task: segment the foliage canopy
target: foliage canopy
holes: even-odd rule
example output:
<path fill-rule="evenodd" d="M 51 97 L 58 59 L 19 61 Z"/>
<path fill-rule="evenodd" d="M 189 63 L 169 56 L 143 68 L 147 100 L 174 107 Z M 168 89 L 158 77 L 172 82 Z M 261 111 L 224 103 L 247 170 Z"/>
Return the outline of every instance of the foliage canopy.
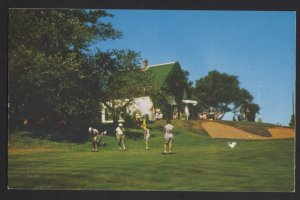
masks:
<path fill-rule="evenodd" d="M 240 87 L 238 77 L 236 76 L 218 72 L 218 71 L 214 70 L 209 72 L 208 75 L 196 81 L 196 85 L 194 91 L 202 110 L 208 110 L 221 113 L 223 118 L 225 113 L 233 110 L 240 107 L 241 105 L 251 103 L 253 99 L 252 95 L 245 89 Z"/>
<path fill-rule="evenodd" d="M 99 120 L 100 114 L 100 101 L 107 100 L 107 96 L 104 95 L 109 89 L 105 87 L 108 82 L 113 82 L 111 77 L 124 67 L 136 66 L 138 54 L 132 51 L 123 51 L 99 52 L 95 55 L 91 55 L 88 48 L 95 41 L 104 41 L 108 39 L 116 39 L 121 37 L 122 33 L 114 28 L 110 22 L 103 22 L 103 18 L 112 17 L 112 15 L 102 10 L 42 9 L 11 9 L 9 12 L 9 29 L 8 46 L 9 66 L 8 70 L 9 100 L 10 106 L 9 110 L 10 124 L 13 127 L 25 118 L 32 124 L 48 122 L 46 123 L 58 124 L 59 121 L 63 121 L 66 126 L 81 129 L 94 124 Z"/>

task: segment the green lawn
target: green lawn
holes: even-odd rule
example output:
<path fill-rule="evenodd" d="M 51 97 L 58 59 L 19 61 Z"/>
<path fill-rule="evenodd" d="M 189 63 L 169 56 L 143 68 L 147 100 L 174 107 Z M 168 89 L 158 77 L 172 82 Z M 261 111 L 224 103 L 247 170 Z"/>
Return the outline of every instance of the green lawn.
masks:
<path fill-rule="evenodd" d="M 228 139 L 214 139 L 207 137 L 206 133 L 192 125 L 196 122 L 175 122 L 176 131 L 175 133 L 174 154 L 168 155 L 163 155 L 162 121 L 150 125 L 151 135 L 149 145 L 152 150 L 145 152 L 141 129 L 128 129 L 127 151 L 118 151 L 116 140 L 111 136 L 107 136 L 102 140 L 107 144 L 97 152 L 91 152 L 91 146 L 89 142 L 79 144 L 51 141 L 32 138 L 30 133 L 24 132 L 19 132 L 9 135 L 8 176 L 8 188 L 45 189 L 73 189 L 120 190 L 168 190 L 191 191 L 294 191 L 294 139 L 255 141 L 237 140 L 237 147 L 231 150 L 227 145 Z"/>

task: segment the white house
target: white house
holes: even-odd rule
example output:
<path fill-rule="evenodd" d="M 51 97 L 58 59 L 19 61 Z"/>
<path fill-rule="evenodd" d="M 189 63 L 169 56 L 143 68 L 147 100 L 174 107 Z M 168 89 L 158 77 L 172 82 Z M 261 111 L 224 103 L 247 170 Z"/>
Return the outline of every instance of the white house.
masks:
<path fill-rule="evenodd" d="M 148 72 L 155 79 L 153 82 L 156 88 L 162 88 L 166 82 L 171 80 L 175 80 L 174 85 L 174 87 L 179 86 L 176 82 L 176 71 L 181 70 L 180 64 L 177 62 L 173 62 L 155 65 L 148 66 L 148 61 L 144 59 L 143 63 L 144 63 L 142 70 Z M 148 115 L 149 120 L 154 120 L 159 119 L 163 117 L 160 108 L 155 108 L 152 101 L 149 96 L 144 96 L 142 97 L 134 98 L 133 102 L 127 109 L 127 113 L 137 120 L 143 116 Z M 171 95 L 167 95 L 167 100 L 170 106 L 170 111 L 175 119 L 178 112 L 178 105 L 175 101 L 175 97 Z M 102 123 L 112 123 L 113 121 L 112 116 L 108 109 L 103 104 L 102 115 Z M 196 106 L 197 102 L 196 101 L 184 100 L 178 103 L 185 103 L 185 105 L 191 103 Z M 124 116 L 121 115 L 119 121 L 124 121 Z M 187 105 L 184 112 L 190 112 L 187 110 Z"/>

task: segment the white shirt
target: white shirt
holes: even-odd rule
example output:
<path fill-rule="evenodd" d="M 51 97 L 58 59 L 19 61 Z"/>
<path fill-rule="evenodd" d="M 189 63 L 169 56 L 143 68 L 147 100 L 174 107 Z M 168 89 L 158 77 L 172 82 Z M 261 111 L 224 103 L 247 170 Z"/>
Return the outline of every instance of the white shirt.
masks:
<path fill-rule="evenodd" d="M 99 133 L 97 129 L 92 129 L 90 126 L 89 131 L 90 133 L 94 135 L 98 134 Z"/>
<path fill-rule="evenodd" d="M 169 135 L 172 134 L 172 133 L 174 126 L 170 124 L 166 124 L 168 125 L 165 125 L 165 134 Z"/>
<path fill-rule="evenodd" d="M 185 113 L 186 115 L 190 115 L 188 106 L 185 106 Z"/>
<path fill-rule="evenodd" d="M 116 132 L 118 135 L 122 135 L 123 133 L 124 128 L 118 127 L 116 128 Z"/>

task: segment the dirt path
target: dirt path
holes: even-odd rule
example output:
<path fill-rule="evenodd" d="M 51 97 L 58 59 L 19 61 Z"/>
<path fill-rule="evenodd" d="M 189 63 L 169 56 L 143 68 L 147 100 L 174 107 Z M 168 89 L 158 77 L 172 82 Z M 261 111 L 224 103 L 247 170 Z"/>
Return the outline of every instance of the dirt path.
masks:
<path fill-rule="evenodd" d="M 202 122 L 202 126 L 210 136 L 210 137 L 215 138 L 220 138 L 241 139 L 252 139 L 256 140 L 267 139 L 272 139 L 289 138 L 293 138 L 295 137 L 295 133 L 292 129 L 280 127 L 278 128 L 274 128 L 268 129 L 272 136 L 270 137 L 265 137 L 256 135 L 230 126 L 215 122 L 214 122 L 208 121 L 210 122 Z"/>

